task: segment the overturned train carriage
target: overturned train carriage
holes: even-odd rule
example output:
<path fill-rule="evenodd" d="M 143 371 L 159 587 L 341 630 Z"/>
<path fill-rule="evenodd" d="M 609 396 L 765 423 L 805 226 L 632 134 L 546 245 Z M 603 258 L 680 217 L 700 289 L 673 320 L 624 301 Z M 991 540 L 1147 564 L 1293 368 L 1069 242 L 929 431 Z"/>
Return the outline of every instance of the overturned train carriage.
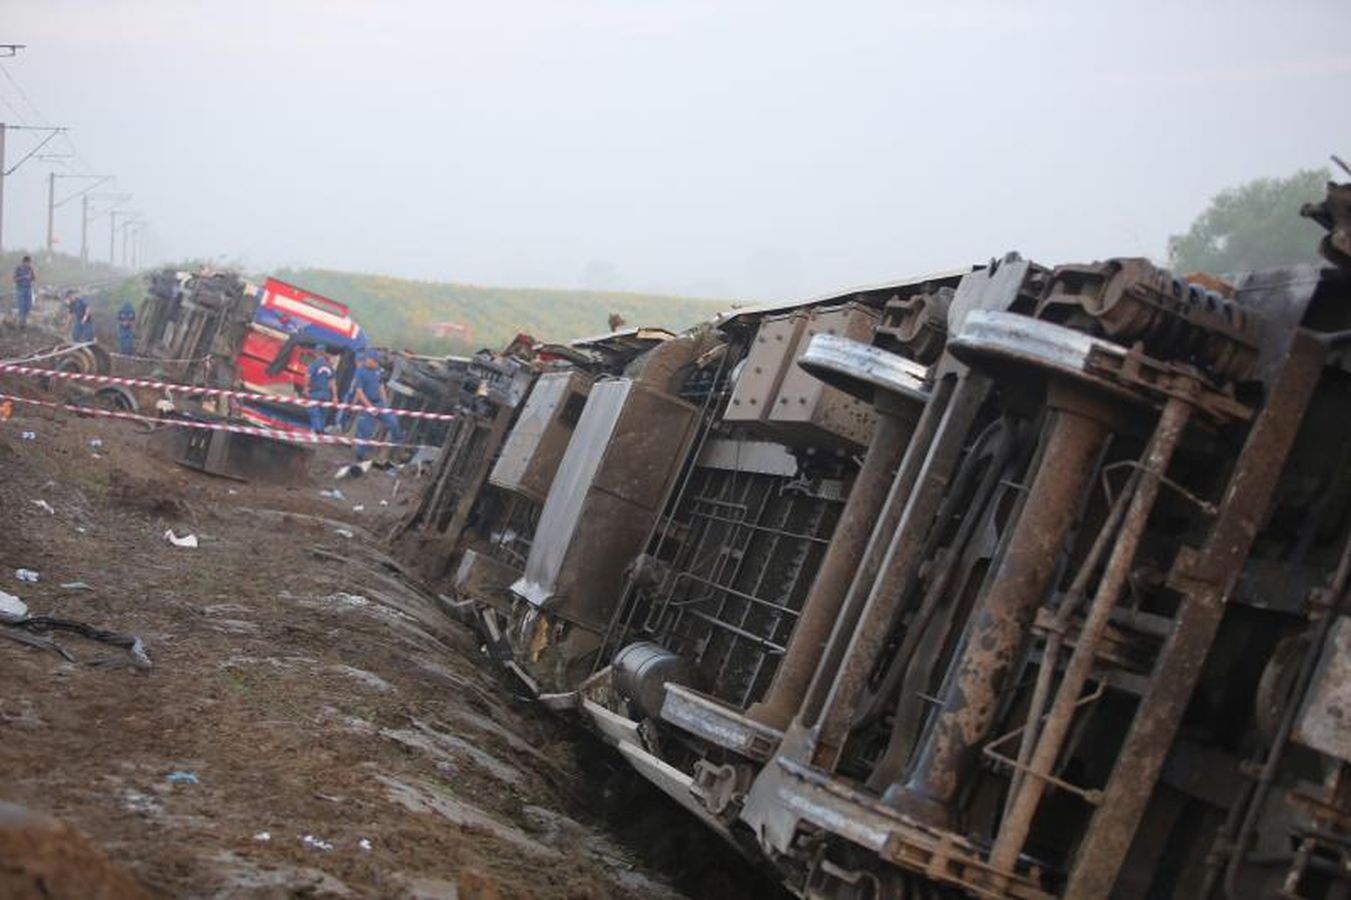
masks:
<path fill-rule="evenodd" d="M 1132 258 L 1049 269 L 1012 256 L 976 270 L 872 289 L 794 308 L 744 311 L 592 380 L 533 487 L 532 539 L 488 588 L 462 577 L 457 591 L 486 610 L 512 667 L 553 707 L 573 711 L 613 743 L 635 768 L 746 853 L 769 860 L 797 895 L 845 900 L 969 894 L 990 897 L 1345 897 L 1351 816 L 1351 620 L 1344 605 L 1351 568 L 1351 381 L 1345 351 L 1351 289 L 1345 271 L 1307 267 L 1252 273 L 1212 291 Z M 544 434 L 552 418 L 520 416 L 521 435 Z"/>
<path fill-rule="evenodd" d="M 493 610 L 509 608 L 508 587 L 522 575 L 542 507 L 595 377 L 623 369 L 634 358 L 672 336 L 665 332 L 601 337 L 585 345 L 534 347 L 516 345 L 501 354 L 483 350 L 469 359 L 448 359 L 436 374 L 441 385 L 435 409 L 455 416 L 442 430 L 423 432 L 439 444 L 439 451 L 428 461 L 429 479 L 413 511 L 395 529 L 396 548 L 431 579 L 448 579 L 457 593 L 480 601 L 488 629 L 496 628 Z M 402 383 L 418 384 L 407 365 L 398 374 Z"/>

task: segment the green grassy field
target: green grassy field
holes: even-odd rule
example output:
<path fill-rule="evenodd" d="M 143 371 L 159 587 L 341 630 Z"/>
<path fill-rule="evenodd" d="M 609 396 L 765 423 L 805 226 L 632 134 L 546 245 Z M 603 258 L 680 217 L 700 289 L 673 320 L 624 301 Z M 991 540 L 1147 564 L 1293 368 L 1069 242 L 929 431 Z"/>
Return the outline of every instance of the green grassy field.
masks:
<path fill-rule="evenodd" d="M 501 288 L 452 283 L 414 281 L 390 277 L 314 269 L 276 271 L 276 277 L 350 305 L 358 321 L 368 330 L 375 342 L 430 353 L 460 353 L 484 347 L 501 348 L 518 332 L 526 331 L 538 339 L 563 340 L 606 332 L 609 313 L 618 313 L 629 326 L 661 327 L 680 330 L 730 308 L 732 302 L 632 293 L 570 290 Z M 456 322 L 472 328 L 472 341 L 435 337 L 431 326 L 440 322 Z"/>
<path fill-rule="evenodd" d="M 276 277 L 348 304 L 374 343 L 431 354 L 463 354 L 483 347 L 500 349 L 522 330 L 541 340 L 564 340 L 606 332 L 608 315 L 618 313 L 629 326 L 662 327 L 678 331 L 733 307 L 732 302 L 637 293 L 488 287 L 456 283 L 430 282 L 319 269 L 286 269 L 273 273 Z M 90 292 L 97 312 L 105 315 L 127 300 L 138 306 L 147 290 L 143 277 L 101 263 L 82 266 L 77 258 L 58 254 L 49 259 L 34 253 L 40 286 L 99 285 Z M 11 273 L 20 260 L 21 252 L 0 253 L 0 297 L 12 296 Z M 473 338 L 437 337 L 433 326 L 442 322 L 468 326 Z M 179 267 L 192 271 L 198 265 L 186 262 Z M 258 282 L 265 276 L 255 273 L 246 276 Z"/>

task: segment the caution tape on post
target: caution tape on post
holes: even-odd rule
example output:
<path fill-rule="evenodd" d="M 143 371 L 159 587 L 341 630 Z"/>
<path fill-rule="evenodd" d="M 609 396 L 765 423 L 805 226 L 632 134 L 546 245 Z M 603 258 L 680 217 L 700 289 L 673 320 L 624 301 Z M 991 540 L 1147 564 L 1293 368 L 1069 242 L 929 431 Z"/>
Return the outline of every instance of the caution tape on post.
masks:
<path fill-rule="evenodd" d="M 0 401 L 63 410 L 81 415 L 110 418 L 146 423 L 161 426 L 169 426 L 237 433 L 270 438 L 291 442 L 330 445 L 383 447 L 413 449 L 435 449 L 420 445 L 324 434 L 303 430 L 287 430 L 186 419 L 161 418 L 131 412 L 98 408 L 0 393 Z"/>
<path fill-rule="evenodd" d="M 307 408 L 318 407 L 380 415 L 391 414 L 400 417 L 436 421 L 450 421 L 457 418 L 457 414 L 417 411 L 307 398 L 187 385 L 150 379 L 61 371 L 13 363 L 0 363 L 0 372 L 39 378 L 47 378 L 135 387 L 142 387 L 195 396 L 221 397 L 250 401 L 288 404 Z"/>

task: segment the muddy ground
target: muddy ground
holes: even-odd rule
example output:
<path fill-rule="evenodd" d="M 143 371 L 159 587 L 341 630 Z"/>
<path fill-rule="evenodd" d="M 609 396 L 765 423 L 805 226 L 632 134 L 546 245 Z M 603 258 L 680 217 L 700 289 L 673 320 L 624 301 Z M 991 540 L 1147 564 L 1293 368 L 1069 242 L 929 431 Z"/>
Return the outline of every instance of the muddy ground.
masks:
<path fill-rule="evenodd" d="M 351 451 L 333 447 L 315 456 L 308 481 L 282 487 L 233 482 L 196 473 L 153 456 L 143 426 L 21 406 L 0 427 L 0 589 L 21 597 L 31 611 L 140 637 L 151 667 L 137 667 L 126 649 L 65 634 L 56 637 L 73 661 L 48 650 L 0 639 L 0 799 L 58 818 L 88 836 L 152 896 L 229 897 L 702 898 L 769 896 L 770 887 L 582 733 L 526 701 L 484 656 L 477 636 L 445 615 L 429 592 L 389 566 L 379 540 L 422 486 L 395 473 L 336 483 L 330 475 Z M 0 331 L 0 359 L 55 340 L 52 335 Z M 0 376 L 0 392 L 47 397 L 30 382 Z M 171 546 L 165 530 L 197 535 L 196 550 Z M 36 584 L 17 580 L 18 567 L 41 573 Z M 16 872 L 14 860 L 0 858 L 0 876 Z M 319 496 L 337 485 L 342 501 Z"/>

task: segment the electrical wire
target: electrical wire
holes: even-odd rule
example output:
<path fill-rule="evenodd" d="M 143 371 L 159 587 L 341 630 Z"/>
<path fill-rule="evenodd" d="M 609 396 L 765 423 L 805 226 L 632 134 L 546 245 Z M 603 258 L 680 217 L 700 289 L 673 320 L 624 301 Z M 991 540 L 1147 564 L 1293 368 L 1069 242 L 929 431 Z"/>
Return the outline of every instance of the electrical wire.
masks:
<path fill-rule="evenodd" d="M 58 135 L 73 157 L 73 163 L 65 160 L 60 161 L 60 165 L 71 173 L 87 177 L 104 177 L 98 174 L 106 170 L 95 166 L 76 144 L 67 130 L 53 132 L 19 162 L 25 161 Z M 0 61 L 0 74 L 36 119 L 42 127 L 51 128 L 50 121 L 36 104 L 9 70 L 9 66 Z M 15 114 L 23 125 L 32 127 L 28 119 L 16 105 L 4 94 L 0 94 L 0 101 Z M 17 164 L 9 170 L 17 168 Z"/>

